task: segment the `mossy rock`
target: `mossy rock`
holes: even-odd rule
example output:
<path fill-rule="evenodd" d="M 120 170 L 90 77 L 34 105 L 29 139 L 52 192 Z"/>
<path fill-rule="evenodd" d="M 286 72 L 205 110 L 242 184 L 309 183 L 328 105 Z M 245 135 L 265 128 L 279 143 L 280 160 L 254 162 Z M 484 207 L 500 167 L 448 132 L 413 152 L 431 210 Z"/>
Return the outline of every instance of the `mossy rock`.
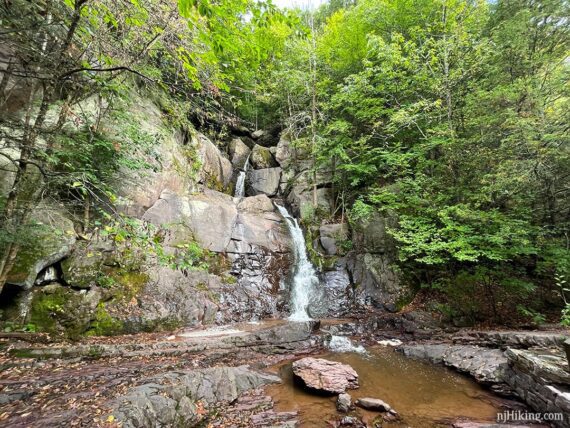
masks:
<path fill-rule="evenodd" d="M 109 277 L 115 282 L 112 286 L 114 289 L 114 298 L 117 300 L 129 300 L 135 297 L 141 293 L 146 285 L 149 281 L 149 277 L 146 273 L 138 271 L 132 271 L 116 269 L 109 273 Z"/>
<path fill-rule="evenodd" d="M 255 169 L 260 169 L 271 168 L 279 166 L 276 161 L 273 155 L 269 149 L 256 144 L 251 152 L 250 161 Z"/>
<path fill-rule="evenodd" d="M 98 240 L 87 243 L 82 243 L 76 246 L 72 255 L 61 263 L 63 278 L 67 284 L 75 288 L 90 288 L 97 284 L 104 271 L 104 266 L 114 266 L 118 264 L 118 256 L 112 243 L 102 240 Z"/>
<path fill-rule="evenodd" d="M 59 284 L 51 284 L 35 290 L 30 309 L 30 317 L 29 322 L 35 325 L 38 331 L 62 335 L 72 338 L 76 338 L 88 330 L 91 322 L 95 318 L 98 305 L 101 298 L 101 293 L 97 290 L 83 291 L 77 291 Z"/>
<path fill-rule="evenodd" d="M 8 276 L 7 282 L 27 288 L 32 287 L 38 275 L 43 269 L 56 263 L 69 255 L 75 243 L 75 234 L 73 222 L 56 208 L 42 205 L 33 212 L 30 224 L 26 225 L 25 233 L 19 237 L 20 248 L 15 263 Z"/>
<path fill-rule="evenodd" d="M 90 336 L 110 336 L 120 334 L 125 331 L 123 322 L 113 317 L 107 310 L 105 303 L 102 302 L 98 304 L 95 314 L 95 318 L 86 334 Z"/>

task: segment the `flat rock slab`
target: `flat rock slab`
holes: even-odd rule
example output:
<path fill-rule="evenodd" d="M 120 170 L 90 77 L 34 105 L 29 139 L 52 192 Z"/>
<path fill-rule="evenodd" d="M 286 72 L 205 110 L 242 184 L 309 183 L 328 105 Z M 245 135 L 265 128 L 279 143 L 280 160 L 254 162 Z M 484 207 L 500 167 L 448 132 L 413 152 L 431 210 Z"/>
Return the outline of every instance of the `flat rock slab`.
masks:
<path fill-rule="evenodd" d="M 292 366 L 294 375 L 302 380 L 307 387 L 314 390 L 337 394 L 343 393 L 348 389 L 354 389 L 358 388 L 358 374 L 351 366 L 341 363 L 318 358 L 307 357 L 294 362 Z"/>

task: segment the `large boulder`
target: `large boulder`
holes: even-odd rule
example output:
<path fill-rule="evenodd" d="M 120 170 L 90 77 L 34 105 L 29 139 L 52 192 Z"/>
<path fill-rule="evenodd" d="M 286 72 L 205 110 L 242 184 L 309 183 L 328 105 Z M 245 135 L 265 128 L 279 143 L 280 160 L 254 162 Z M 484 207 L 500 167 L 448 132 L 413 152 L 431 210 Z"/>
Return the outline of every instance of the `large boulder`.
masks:
<path fill-rule="evenodd" d="M 268 196 L 274 196 L 278 193 L 281 174 L 282 170 L 278 166 L 277 168 L 268 168 L 248 171 L 247 176 L 247 182 L 246 193 L 251 196 L 260 194 L 264 194 Z"/>
<path fill-rule="evenodd" d="M 61 262 L 61 269 L 64 282 L 74 288 L 88 289 L 98 284 L 109 271 L 119 265 L 119 252 L 112 240 L 97 236 L 93 236 L 90 241 L 81 241 L 76 244 L 71 255 Z"/>
<path fill-rule="evenodd" d="M 69 256 L 76 241 L 76 236 L 73 223 L 61 207 L 48 204 L 41 204 L 32 212 L 29 229 L 31 236 L 22 238 L 23 245 L 17 255 L 16 261 L 7 278 L 7 283 L 17 285 L 27 289 L 31 288 L 35 282 L 38 274 L 46 268 Z"/>
<path fill-rule="evenodd" d="M 200 172 L 201 176 L 201 181 L 209 188 L 221 191 L 230 183 L 233 172 L 232 164 L 228 159 L 224 157 L 217 146 L 203 134 L 197 133 L 193 139 L 193 144 L 197 149 L 202 165 Z"/>
<path fill-rule="evenodd" d="M 288 137 L 284 135 L 282 135 L 276 147 L 275 154 L 275 158 L 277 162 L 282 168 L 286 168 L 290 166 L 294 159 L 295 151 Z"/>
<path fill-rule="evenodd" d="M 278 165 L 270 149 L 263 147 L 259 145 L 255 145 L 251 152 L 250 161 L 254 169 L 261 169 L 277 167 Z"/>
<path fill-rule="evenodd" d="M 143 219 L 171 229 L 171 233 L 166 237 L 166 245 L 172 245 L 182 243 L 188 240 L 194 239 L 203 247 L 218 253 L 248 253 L 254 251 L 251 247 L 260 247 L 272 251 L 283 252 L 287 251 L 289 239 L 282 225 L 282 218 L 277 214 L 271 201 L 264 195 L 240 199 L 231 197 L 219 192 L 207 190 L 203 193 L 187 197 L 181 197 L 171 191 L 165 191 L 155 205 L 144 214 Z"/>
<path fill-rule="evenodd" d="M 77 337 L 87 331 L 96 316 L 96 312 L 102 298 L 102 294 L 99 289 L 83 290 L 78 291 L 57 283 L 53 283 L 48 285 L 34 289 L 27 319 L 29 323 L 34 324 L 39 331 L 55 334 L 63 334 L 70 337 Z"/>
<path fill-rule="evenodd" d="M 235 169 L 244 169 L 245 164 L 247 160 L 250 155 L 251 151 L 247 145 L 239 138 L 235 138 L 229 143 L 228 147 L 228 151 L 230 158 L 232 164 Z"/>
<path fill-rule="evenodd" d="M 313 197 L 313 188 L 306 182 L 300 183 L 296 180 L 300 177 L 298 176 L 293 179 L 295 184 L 287 196 L 287 201 L 292 209 L 292 213 L 297 217 L 301 217 L 305 216 L 307 212 L 311 212 L 315 211 Z M 316 193 L 317 209 L 325 213 L 330 213 L 332 205 L 333 196 L 331 188 L 327 187 L 317 188 Z"/>
<path fill-rule="evenodd" d="M 292 366 L 294 375 L 302 381 L 306 387 L 319 391 L 336 394 L 344 393 L 348 389 L 354 389 L 358 388 L 358 375 L 354 369 L 348 365 L 320 358 L 307 357 L 294 362 Z"/>
<path fill-rule="evenodd" d="M 282 128 L 279 124 L 275 124 L 268 129 L 262 130 L 258 130 L 252 133 L 251 136 L 255 142 L 259 145 L 266 147 L 274 146 L 278 143 L 280 134 L 282 130 Z"/>

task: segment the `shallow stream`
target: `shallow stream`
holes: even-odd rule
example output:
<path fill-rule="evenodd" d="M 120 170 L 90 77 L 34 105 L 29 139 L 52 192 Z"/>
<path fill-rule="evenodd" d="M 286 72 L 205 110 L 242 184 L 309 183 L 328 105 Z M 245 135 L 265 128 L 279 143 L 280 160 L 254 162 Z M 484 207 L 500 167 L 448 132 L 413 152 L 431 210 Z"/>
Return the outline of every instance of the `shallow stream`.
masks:
<path fill-rule="evenodd" d="M 402 422 L 386 423 L 382 426 L 405 426 L 419 428 L 444 426 L 460 420 L 481 421 L 495 421 L 497 412 L 500 411 L 501 399 L 484 389 L 473 381 L 447 368 L 406 358 L 392 348 L 377 347 L 368 350 L 367 354 L 355 353 L 334 353 L 323 355 L 324 358 L 348 364 L 354 368 L 359 375 L 360 389 L 347 391 L 354 399 L 361 397 L 379 398 L 390 404 L 402 417 Z M 336 397 L 319 396 L 307 392 L 294 382 L 290 362 L 274 368 L 284 380 L 283 384 L 270 387 L 267 392 L 275 399 L 277 411 L 299 411 L 301 427 L 327 427 L 330 420 L 334 420 L 340 416 L 335 407 Z M 365 422 L 371 423 L 380 414 L 357 409 L 356 413 L 363 417 Z"/>

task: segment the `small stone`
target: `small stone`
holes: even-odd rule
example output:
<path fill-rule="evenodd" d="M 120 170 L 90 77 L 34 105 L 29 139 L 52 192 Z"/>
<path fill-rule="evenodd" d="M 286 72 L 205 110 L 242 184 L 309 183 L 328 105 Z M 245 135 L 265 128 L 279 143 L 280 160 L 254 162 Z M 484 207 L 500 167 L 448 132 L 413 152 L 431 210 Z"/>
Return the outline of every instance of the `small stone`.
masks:
<path fill-rule="evenodd" d="M 350 416 L 346 416 L 341 419 L 339 427 L 348 428 L 365 428 L 366 426 L 359 418 Z"/>
<path fill-rule="evenodd" d="M 382 400 L 380 399 L 366 397 L 356 400 L 356 405 L 365 409 L 370 410 L 384 412 L 388 412 L 391 410 L 391 406 Z"/>
<path fill-rule="evenodd" d="M 176 339 L 176 336 L 175 335 L 171 335 L 167 337 L 166 340 L 171 341 Z"/>
<path fill-rule="evenodd" d="M 254 139 L 258 139 L 262 137 L 265 133 L 265 131 L 263 130 L 255 130 L 251 135 L 252 138 Z"/>
<path fill-rule="evenodd" d="M 345 413 L 349 411 L 352 406 L 352 399 L 350 395 L 346 393 L 343 393 L 338 396 L 336 406 L 338 411 Z"/>

